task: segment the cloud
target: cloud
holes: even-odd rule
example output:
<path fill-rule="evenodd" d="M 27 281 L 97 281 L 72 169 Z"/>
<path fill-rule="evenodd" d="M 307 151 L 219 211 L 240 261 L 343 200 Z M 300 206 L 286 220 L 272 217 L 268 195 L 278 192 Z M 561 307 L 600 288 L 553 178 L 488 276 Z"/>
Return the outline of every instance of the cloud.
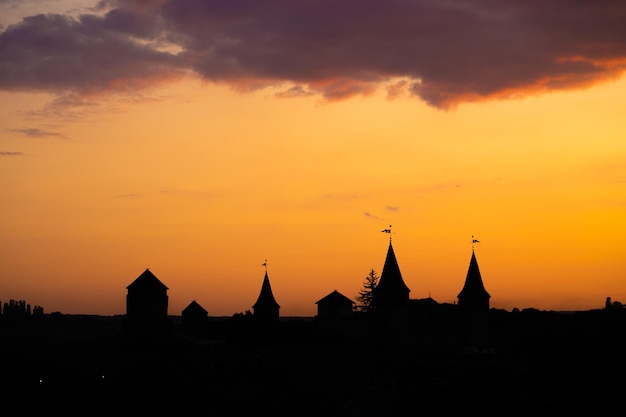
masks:
<path fill-rule="evenodd" d="M 300 86 L 294 86 L 284 91 L 280 92 L 276 94 L 276 97 L 283 98 L 305 97 L 313 95 L 314 93 L 307 91 L 304 87 Z"/>
<path fill-rule="evenodd" d="M 17 151 L 0 151 L 0 156 L 23 156 L 24 154 L 23 152 Z"/>
<path fill-rule="evenodd" d="M 37 15 L 25 18 L 21 23 L 9 26 L 0 36 L 0 61 L 4 63 L 0 68 L 0 88 L 7 90 L 43 90 L 55 92 L 88 92 L 133 90 L 170 77 L 181 71 L 181 66 L 173 54 L 159 50 L 158 29 L 155 19 L 146 20 L 140 13 L 128 14 L 111 12 L 103 17 L 92 15 L 81 15 L 79 19 L 60 15 Z"/>
<path fill-rule="evenodd" d="M 40 138 L 49 137 L 64 137 L 60 132 L 49 131 L 37 128 L 23 128 L 21 129 L 9 129 L 10 132 L 21 134 L 30 137 Z"/>
<path fill-rule="evenodd" d="M 199 76 L 210 82 L 225 83 L 239 90 L 250 90 L 287 83 L 295 86 L 278 95 L 284 97 L 318 94 L 331 101 L 370 94 L 380 88 L 386 89 L 390 98 L 408 94 L 439 108 L 451 108 L 462 102 L 515 97 L 554 90 L 580 88 L 621 76 L 626 68 L 626 3 L 618 1 L 578 1 L 568 0 L 509 2 L 494 0 L 362 0 L 357 3 L 345 0 L 259 1 L 154 0 L 133 2 L 109 1 L 100 4 L 109 11 L 73 17 L 57 14 L 31 16 L 5 29 L 0 36 L 0 90 L 41 90 L 62 93 L 104 93 L 136 90 L 189 75 Z"/>
<path fill-rule="evenodd" d="M 364 215 L 369 218 L 371 219 L 378 220 L 382 220 L 381 218 L 369 212 L 364 212 Z"/>

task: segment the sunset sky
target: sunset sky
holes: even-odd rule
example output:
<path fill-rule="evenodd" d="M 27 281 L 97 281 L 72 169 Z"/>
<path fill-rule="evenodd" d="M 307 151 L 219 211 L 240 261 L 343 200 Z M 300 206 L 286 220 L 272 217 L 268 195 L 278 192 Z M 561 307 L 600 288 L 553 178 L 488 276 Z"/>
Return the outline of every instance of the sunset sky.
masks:
<path fill-rule="evenodd" d="M 335 289 L 354 300 L 371 268 L 381 273 L 390 237 L 411 299 L 431 297 L 442 303 L 456 302 L 468 269 L 474 235 L 476 257 L 493 308 L 571 310 L 603 308 L 606 297 L 626 303 L 626 1 L 511 1 L 491 0 L 344 1 L 166 0 L 110 1 L 0 0 L 0 302 L 17 299 L 67 314 L 125 314 L 126 287 L 148 267 L 169 289 L 169 313 L 176 315 L 194 299 L 213 316 L 226 316 L 253 309 L 266 269 L 282 316 L 314 316 L 317 301 Z"/>

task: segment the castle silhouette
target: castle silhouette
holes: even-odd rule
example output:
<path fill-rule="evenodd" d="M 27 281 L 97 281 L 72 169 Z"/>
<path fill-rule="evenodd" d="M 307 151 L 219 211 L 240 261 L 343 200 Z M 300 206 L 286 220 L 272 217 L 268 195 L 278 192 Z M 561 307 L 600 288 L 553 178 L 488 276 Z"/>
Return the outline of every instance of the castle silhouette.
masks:
<path fill-rule="evenodd" d="M 489 346 L 488 320 L 490 307 L 490 294 L 485 290 L 473 245 L 468 269 L 462 288 L 458 294 L 458 304 L 441 304 L 430 297 L 423 299 L 410 299 L 410 290 L 404 281 L 390 238 L 382 272 L 377 285 L 372 291 L 372 310 L 367 315 L 354 310 L 355 302 L 336 290 L 315 302 L 318 314 L 313 318 L 319 334 L 335 334 L 361 341 L 372 340 L 390 346 L 419 346 L 423 348 L 461 347 L 487 350 Z M 127 335 L 132 338 L 159 337 L 166 336 L 171 328 L 171 322 L 168 315 L 168 288 L 147 268 L 128 286 L 126 299 L 127 309 L 125 328 Z M 273 293 L 265 262 L 266 268 L 258 297 L 244 317 L 261 332 L 275 331 L 280 319 L 280 306 Z M 182 326 L 189 334 L 202 335 L 207 333 L 208 311 L 194 300 L 181 312 Z"/>
<path fill-rule="evenodd" d="M 332 413 L 354 416 L 395 416 L 413 412 L 430 415 L 475 415 L 500 416 L 551 413 L 556 415 L 611 414 L 625 410 L 626 402 L 620 377 L 626 374 L 625 343 L 621 337 L 626 321 L 626 311 L 620 303 L 608 298 L 604 309 L 568 313 L 531 309 L 509 312 L 489 307 L 491 295 L 485 289 L 473 247 L 466 275 L 456 303 L 439 303 L 431 298 L 411 299 L 390 239 L 379 283 L 372 292 L 375 307 L 368 313 L 354 308 L 356 302 L 335 290 L 316 301 L 318 315 L 308 318 L 280 317 L 280 309 L 266 269 L 256 300 L 251 300 L 251 310 L 228 317 L 209 317 L 208 311 L 193 299 L 178 315 L 168 315 L 169 288 L 147 268 L 126 287 L 127 314 L 113 317 L 49 314 L 27 315 L 27 303 L 12 303 L 26 318 L 15 317 L 11 308 L 0 319 L 0 357 L 5 358 L 3 410 L 9 415 L 71 415 L 110 416 L 121 411 L 136 415 L 266 415 L 317 416 Z"/>

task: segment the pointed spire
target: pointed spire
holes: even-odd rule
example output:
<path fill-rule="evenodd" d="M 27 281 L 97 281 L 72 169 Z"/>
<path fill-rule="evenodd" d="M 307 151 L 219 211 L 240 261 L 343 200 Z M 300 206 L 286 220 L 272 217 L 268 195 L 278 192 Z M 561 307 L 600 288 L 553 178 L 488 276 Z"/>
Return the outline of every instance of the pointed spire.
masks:
<path fill-rule="evenodd" d="M 391 241 L 390 240 L 385 261 L 379 281 L 379 282 L 374 292 L 374 296 L 377 301 L 375 302 L 384 304 L 391 303 L 403 302 L 408 300 L 410 290 L 406 285 L 403 279 Z"/>
<path fill-rule="evenodd" d="M 260 293 L 255 304 L 252 306 L 255 316 L 268 319 L 278 319 L 280 306 L 276 301 L 273 294 L 269 279 L 267 270 L 266 269 Z"/>
<path fill-rule="evenodd" d="M 484 307 L 489 308 L 489 302 L 490 294 L 485 290 L 475 253 L 474 248 L 472 248 L 472 254 L 463 289 L 461 291 L 458 295 L 459 305 L 464 305 L 470 307 Z"/>

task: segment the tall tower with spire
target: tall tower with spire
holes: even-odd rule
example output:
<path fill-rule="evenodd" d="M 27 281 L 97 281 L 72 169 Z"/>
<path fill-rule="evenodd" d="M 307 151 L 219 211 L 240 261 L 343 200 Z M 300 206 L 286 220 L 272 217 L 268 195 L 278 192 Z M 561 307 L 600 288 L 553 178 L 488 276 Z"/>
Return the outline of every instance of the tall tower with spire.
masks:
<path fill-rule="evenodd" d="M 377 331 L 381 342 L 388 346 L 399 346 L 406 342 L 408 335 L 409 313 L 409 296 L 410 290 L 404 282 L 392 244 L 391 236 L 384 264 L 378 284 L 372 292 L 372 303 L 374 315 L 377 325 Z M 391 229 L 386 229 L 382 232 L 391 233 Z"/>
<path fill-rule="evenodd" d="M 373 291 L 373 297 L 375 308 L 382 308 L 394 306 L 400 306 L 408 303 L 410 290 L 405 283 L 402 276 L 392 244 L 391 237 L 382 271 L 377 287 Z"/>
<path fill-rule="evenodd" d="M 475 311 L 488 311 L 490 306 L 490 295 L 485 289 L 477 261 L 474 249 L 472 247 L 472 253 L 468 270 L 463 288 L 457 297 L 459 306 L 464 309 Z"/>
<path fill-rule="evenodd" d="M 256 302 L 253 306 L 253 313 L 255 318 L 265 322 L 278 321 L 280 305 L 276 301 L 273 294 L 268 275 L 267 268 L 267 260 L 263 265 L 265 268 L 265 274 L 261 288 L 261 290 Z"/>
<path fill-rule="evenodd" d="M 474 244 L 479 242 L 472 237 L 472 253 L 469 266 L 464 285 L 458 296 L 458 304 L 461 316 L 462 334 L 463 342 L 467 345 L 477 347 L 486 347 L 488 340 L 488 320 L 490 304 L 490 294 L 485 290 L 474 249 Z"/>

